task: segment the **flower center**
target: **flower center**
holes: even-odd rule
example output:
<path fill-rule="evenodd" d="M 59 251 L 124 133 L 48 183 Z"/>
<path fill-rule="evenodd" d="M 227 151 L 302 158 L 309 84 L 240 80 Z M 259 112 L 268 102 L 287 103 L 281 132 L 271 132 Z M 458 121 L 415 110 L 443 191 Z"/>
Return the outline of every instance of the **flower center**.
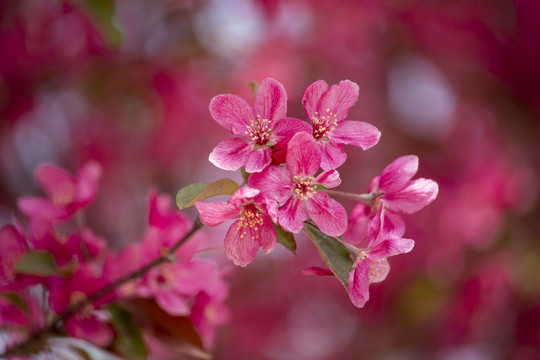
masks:
<path fill-rule="evenodd" d="M 292 191 L 302 200 L 306 200 L 313 196 L 316 192 L 314 182 L 314 178 L 310 176 L 300 178 L 297 176 L 293 176 L 294 181 L 295 183 L 295 187 Z"/>
<path fill-rule="evenodd" d="M 317 112 L 315 112 L 315 116 L 312 117 L 313 131 L 313 135 L 317 140 L 322 139 L 327 139 L 328 133 L 332 131 L 337 127 L 338 123 L 337 115 L 330 111 L 330 109 L 326 109 L 326 112 L 321 115 Z"/>
<path fill-rule="evenodd" d="M 247 130 L 245 132 L 246 136 L 252 139 L 256 144 L 261 145 L 265 145 L 272 133 L 272 127 L 271 129 L 272 120 L 262 119 L 260 115 L 257 115 L 257 120 L 251 120 L 250 125 L 247 126 Z"/>
<path fill-rule="evenodd" d="M 55 192 L 52 196 L 52 201 L 55 205 L 59 205 L 64 206 L 73 202 L 74 198 L 74 188 L 72 184 L 68 183 L 64 183 L 64 184 L 59 185 Z"/>
<path fill-rule="evenodd" d="M 254 236 L 256 240 L 259 236 L 259 230 L 263 223 L 263 218 L 262 214 L 258 212 L 254 204 L 249 204 L 245 206 L 245 207 L 239 220 L 238 229 L 243 228 L 242 234 L 240 236 L 242 239 L 247 233 L 247 227 L 254 229 Z"/>
<path fill-rule="evenodd" d="M 88 303 L 81 309 L 75 314 L 76 319 L 79 320 L 83 319 L 88 318 L 90 317 L 94 309 L 93 305 L 90 303 Z M 71 305 L 75 305 L 86 300 L 86 294 L 80 291 L 73 291 L 70 296 L 70 303 Z"/>

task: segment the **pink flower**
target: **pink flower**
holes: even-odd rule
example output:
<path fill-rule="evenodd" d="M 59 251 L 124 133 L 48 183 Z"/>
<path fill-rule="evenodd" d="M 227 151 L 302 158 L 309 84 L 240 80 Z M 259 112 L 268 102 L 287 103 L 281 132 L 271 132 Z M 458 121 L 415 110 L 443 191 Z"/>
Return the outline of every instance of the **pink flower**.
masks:
<path fill-rule="evenodd" d="M 408 155 L 399 157 L 385 168 L 379 177 L 374 178 L 371 183 L 369 189 L 371 193 L 380 193 L 377 199 L 384 199 L 385 208 L 393 212 L 410 214 L 418 211 L 432 202 L 437 197 L 438 191 L 438 184 L 433 180 L 422 178 L 411 180 L 418 170 L 418 157 L 414 155 Z"/>
<path fill-rule="evenodd" d="M 270 147 L 282 140 L 292 137 L 298 131 L 309 131 L 309 124 L 297 119 L 285 118 L 287 107 L 287 95 L 282 85 L 274 79 L 267 78 L 262 83 L 257 92 L 255 103 L 253 108 L 243 99 L 235 95 L 229 94 L 216 95 L 210 102 L 210 111 L 214 120 L 237 137 L 223 141 L 210 154 L 209 160 L 216 166 L 223 169 L 234 171 L 245 165 L 247 172 L 259 172 L 272 162 L 272 151 Z"/>
<path fill-rule="evenodd" d="M 21 281 L 24 276 L 16 273 L 15 266 L 16 262 L 24 253 L 28 248 L 28 246 L 25 239 L 13 225 L 5 225 L 0 231 L 0 289 L 5 290 L 9 289 L 10 290 L 14 289 L 17 290 L 27 285 L 25 281 Z"/>
<path fill-rule="evenodd" d="M 88 162 L 80 169 L 75 177 L 64 170 L 53 165 L 46 164 L 39 167 L 36 172 L 35 177 L 39 185 L 44 189 L 49 198 L 33 197 L 24 197 L 19 200 L 18 205 L 21 211 L 27 215 L 33 220 L 65 219 L 69 217 L 79 210 L 89 205 L 94 199 L 97 193 L 98 181 L 101 176 L 102 170 L 101 166 L 95 162 Z"/>
<path fill-rule="evenodd" d="M 244 187 L 236 191 L 227 203 L 207 203 L 197 202 L 196 206 L 200 215 L 201 222 L 208 226 L 216 226 L 227 220 L 238 219 L 230 227 L 226 235 L 224 244 L 226 254 L 236 265 L 246 266 L 253 261 L 259 247 L 263 248 L 264 253 L 269 253 L 274 249 L 276 242 L 276 232 L 272 221 L 276 221 L 277 215 L 277 204 L 263 195 L 259 189 Z"/>
<path fill-rule="evenodd" d="M 398 238 L 396 237 L 383 240 L 377 243 L 374 246 L 367 249 L 359 249 L 355 257 L 353 266 L 349 274 L 347 285 L 350 298 L 353 304 L 359 308 L 363 307 L 369 298 L 369 284 L 383 281 L 386 277 L 390 269 L 387 258 L 391 256 L 410 252 L 414 245 L 414 241 L 410 239 Z"/>
<path fill-rule="evenodd" d="M 365 122 L 345 120 L 349 109 L 355 104 L 358 98 L 359 89 L 357 84 L 348 80 L 341 81 L 338 85 L 333 85 L 329 88 L 328 84 L 322 80 L 318 80 L 306 88 L 303 95 L 302 102 L 308 118 L 313 128 L 312 133 L 321 155 L 321 166 L 323 170 L 335 169 L 343 164 L 348 156 L 343 150 L 344 143 L 360 147 L 365 150 L 377 144 L 380 137 L 380 131 L 375 127 Z"/>
<path fill-rule="evenodd" d="M 230 313 L 228 308 L 225 303 L 228 293 L 228 287 L 225 282 L 220 282 L 209 294 L 205 291 L 201 292 L 196 296 L 190 316 L 191 321 L 198 331 L 202 339 L 206 349 L 212 349 L 215 337 L 216 327 L 225 323 L 230 318 Z"/>
<path fill-rule="evenodd" d="M 285 230 L 296 233 L 302 230 L 303 223 L 309 216 L 317 225 L 321 231 L 332 236 L 342 235 L 347 226 L 347 219 L 346 212 L 342 205 L 330 198 L 327 194 L 316 189 L 317 185 L 322 185 L 328 188 L 337 187 L 341 182 L 338 171 L 334 170 L 325 171 L 316 176 L 321 164 L 321 156 L 318 150 L 318 146 L 311 135 L 302 132 L 295 135 L 289 143 L 286 159 L 287 168 L 271 165 L 261 172 L 251 175 L 248 182 L 251 187 L 259 189 L 269 198 L 274 199 L 279 203 L 285 203 L 278 209 L 278 222 Z"/>

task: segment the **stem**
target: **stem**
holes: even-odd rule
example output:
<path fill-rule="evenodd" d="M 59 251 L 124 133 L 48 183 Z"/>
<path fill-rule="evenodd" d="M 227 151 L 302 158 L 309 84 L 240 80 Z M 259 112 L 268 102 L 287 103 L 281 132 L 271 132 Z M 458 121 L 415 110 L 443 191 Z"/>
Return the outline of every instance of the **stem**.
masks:
<path fill-rule="evenodd" d="M 375 200 L 381 196 L 385 193 L 378 192 L 359 194 L 345 192 L 334 190 L 324 189 L 326 190 L 321 190 L 333 196 L 350 199 L 363 202 L 371 206 Z"/>
<path fill-rule="evenodd" d="M 151 269 L 165 262 L 170 261 L 168 256 L 161 256 L 153 261 L 125 276 L 113 282 L 107 286 L 89 295 L 83 300 L 70 306 L 66 311 L 59 315 L 47 326 L 36 332 L 27 340 L 7 350 L 2 354 L 0 354 L 0 358 L 17 354 L 25 354 L 35 346 L 45 340 L 46 336 L 56 332 L 56 327 L 64 320 L 73 315 L 90 303 L 106 295 L 125 283 L 136 279 L 143 275 Z M 173 254 L 181 246 L 196 232 L 203 226 L 198 217 L 189 232 L 185 235 L 175 244 L 169 250 L 169 254 Z"/>

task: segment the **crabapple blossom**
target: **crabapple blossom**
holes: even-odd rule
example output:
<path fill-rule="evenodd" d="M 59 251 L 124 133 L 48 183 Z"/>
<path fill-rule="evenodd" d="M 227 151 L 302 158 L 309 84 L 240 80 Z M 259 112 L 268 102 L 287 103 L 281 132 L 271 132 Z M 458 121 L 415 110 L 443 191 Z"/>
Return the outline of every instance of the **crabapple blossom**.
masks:
<path fill-rule="evenodd" d="M 209 203 L 197 202 L 196 206 L 200 215 L 201 222 L 208 226 L 216 226 L 227 220 L 238 219 L 230 227 L 225 237 L 225 253 L 236 265 L 246 266 L 253 261 L 259 247 L 263 248 L 264 253 L 270 253 L 275 248 L 276 240 L 276 231 L 272 222 L 277 220 L 277 205 L 275 201 L 266 197 L 260 190 L 248 187 L 242 187 L 235 192 L 227 203 Z"/>
<path fill-rule="evenodd" d="M 285 230 L 296 233 L 302 230 L 304 221 L 310 217 L 324 233 L 333 236 L 341 235 L 345 231 L 347 224 L 346 212 L 342 205 L 329 197 L 326 193 L 317 190 L 317 184 L 330 188 L 338 186 L 341 182 L 337 170 L 327 170 L 316 176 L 321 164 L 321 157 L 316 144 L 311 135 L 307 133 L 301 132 L 295 135 L 289 143 L 286 158 L 287 168 L 275 165 L 271 165 L 261 172 L 252 174 L 249 179 L 249 185 L 254 188 L 260 189 L 265 195 L 283 205 L 278 210 L 278 222 Z"/>
<path fill-rule="evenodd" d="M 63 169 L 54 165 L 46 164 L 40 166 L 36 171 L 35 176 L 37 183 L 41 186 L 48 196 L 48 198 L 36 197 L 23 197 L 18 201 L 18 205 L 21 211 L 33 220 L 67 219 L 73 214 L 89 205 L 95 199 L 98 188 L 98 182 L 102 172 L 101 166 L 95 161 L 88 162 L 73 176 Z"/>
<path fill-rule="evenodd" d="M 216 166 L 225 170 L 235 171 L 244 166 L 247 172 L 259 172 L 272 162 L 272 151 L 270 147 L 283 140 L 291 138 L 297 131 L 309 131 L 309 125 L 305 122 L 297 119 L 285 118 L 287 107 L 287 96 L 282 84 L 271 78 L 266 78 L 262 83 L 257 92 L 255 103 L 253 108 L 243 99 L 235 95 L 229 94 L 216 95 L 210 102 L 210 111 L 214 120 L 237 137 L 225 140 L 215 147 L 210 155 L 209 160 Z"/>
<path fill-rule="evenodd" d="M 359 88 L 357 84 L 349 80 L 344 80 L 330 87 L 324 80 L 318 80 L 305 89 L 302 100 L 308 119 L 312 126 L 311 132 L 321 155 L 321 169 L 326 170 L 335 169 L 343 164 L 346 160 L 347 156 L 343 149 L 344 143 L 360 147 L 365 151 L 378 143 L 380 136 L 380 131 L 372 125 L 365 122 L 346 120 L 348 110 L 358 101 Z"/>

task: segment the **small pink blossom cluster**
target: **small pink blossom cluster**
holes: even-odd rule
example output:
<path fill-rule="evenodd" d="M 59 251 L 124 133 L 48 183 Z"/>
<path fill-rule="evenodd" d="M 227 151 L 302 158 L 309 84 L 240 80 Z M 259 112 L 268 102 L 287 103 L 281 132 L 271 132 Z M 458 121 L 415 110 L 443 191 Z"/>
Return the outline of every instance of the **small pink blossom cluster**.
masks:
<path fill-rule="evenodd" d="M 191 231 L 193 224 L 173 207 L 171 199 L 154 191 L 150 193 L 148 224 L 141 242 L 131 244 L 120 252 L 113 249 L 85 223 L 85 209 L 96 199 L 102 168 L 98 163 L 90 162 L 83 166 L 75 176 L 53 165 L 41 165 L 36 172 L 36 181 L 46 191 L 47 197 L 24 197 L 18 200 L 19 210 L 29 218 L 27 229 L 22 224 L 5 226 L 0 231 L 0 313 L 10 315 L 0 317 L 0 327 L 7 329 L 14 346 L 45 330 L 60 335 L 64 331 L 72 337 L 84 339 L 104 349 L 122 353 L 118 344 L 139 340 L 144 351 L 142 332 L 147 336 L 164 337 L 147 329 L 156 328 L 155 321 L 186 319 L 196 331 L 206 349 L 212 348 L 216 327 L 228 319 L 228 310 L 224 304 L 229 290 L 222 273 L 213 261 L 194 257 L 200 246 L 206 242 L 206 236 L 197 234 L 175 252 L 168 251 L 172 246 Z M 132 329 L 128 341 L 123 329 L 137 325 L 137 329 Z M 150 269 L 137 276 L 129 276 L 146 266 Z M 50 319 L 61 319 L 54 327 L 50 329 Z M 155 263 L 162 258 L 168 258 L 160 263 Z M 159 319 L 154 318 L 157 311 L 160 315 Z"/>
<path fill-rule="evenodd" d="M 418 158 L 414 156 L 402 156 L 386 167 L 380 176 L 373 179 L 367 194 L 352 194 L 329 190 L 341 184 L 338 168 L 345 163 L 347 156 L 343 149 L 344 145 L 353 145 L 366 150 L 377 144 L 381 132 L 366 122 L 347 120 L 347 112 L 358 101 L 359 87 L 348 79 L 331 86 L 319 79 L 304 90 L 302 101 L 308 121 L 286 117 L 287 97 L 284 86 L 272 78 L 266 78 L 257 90 L 253 108 L 243 98 L 230 94 L 217 95 L 210 103 L 210 111 L 215 121 L 235 135 L 216 146 L 208 159 L 219 168 L 234 171 L 242 168 L 248 187 L 239 188 L 227 203 L 196 203 L 202 223 L 209 226 L 215 226 L 227 220 L 236 219 L 227 232 L 225 239 L 226 254 L 236 265 L 245 266 L 253 261 L 259 248 L 268 253 L 272 251 L 282 232 L 289 233 L 289 237 L 305 229 L 306 224 L 314 225 L 326 237 L 331 239 L 348 254 L 345 262 L 351 266 L 343 270 L 331 262 L 335 255 L 319 249 L 330 270 L 314 268 L 305 271 L 310 274 L 337 274 L 346 271 L 348 277 L 342 280 L 354 305 L 361 308 L 369 298 L 369 283 L 383 281 L 389 270 L 387 257 L 412 251 L 414 240 L 403 238 L 406 226 L 400 214 L 409 214 L 419 210 L 433 201 L 438 193 L 438 183 L 427 179 L 411 180 L 418 168 Z M 347 219 L 346 209 L 329 195 L 356 199 L 361 201 Z"/>

